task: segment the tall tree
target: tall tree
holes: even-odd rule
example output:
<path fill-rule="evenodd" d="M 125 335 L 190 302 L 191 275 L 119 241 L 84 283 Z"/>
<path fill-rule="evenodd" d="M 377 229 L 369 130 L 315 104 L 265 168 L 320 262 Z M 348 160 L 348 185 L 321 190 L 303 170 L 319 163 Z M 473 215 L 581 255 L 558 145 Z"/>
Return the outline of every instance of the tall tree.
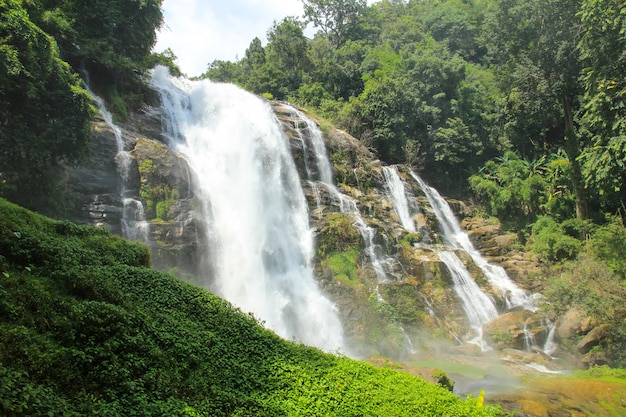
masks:
<path fill-rule="evenodd" d="M 505 77 L 508 87 L 510 102 L 525 108 L 534 106 L 545 120 L 538 137 L 528 138 L 549 147 L 564 148 L 571 163 L 571 182 L 576 195 L 577 217 L 587 218 L 587 196 L 579 158 L 584 143 L 579 130 L 579 121 L 576 116 L 583 91 L 580 76 L 584 64 L 577 47 L 581 31 L 581 22 L 577 15 L 581 2 L 577 0 L 504 0 L 497 3 L 491 22 L 491 32 L 488 36 L 491 40 L 492 56 L 502 61 L 509 74 L 516 74 L 516 77 Z M 508 117 L 514 120 L 525 112 L 509 112 Z M 527 96 L 523 101 L 519 101 L 519 94 Z M 544 91 L 539 97 L 534 91 Z M 536 89 L 540 83 L 544 88 Z M 527 120 L 519 123 L 525 126 Z"/>
<path fill-rule="evenodd" d="M 588 59 L 589 65 L 585 70 L 585 110 L 583 121 L 592 138 L 592 146 L 586 148 L 582 155 L 584 163 L 585 174 L 588 182 L 596 186 L 602 196 L 608 210 L 624 209 L 626 205 L 626 44 L 626 3 L 620 0 L 585 0 L 582 4 L 580 15 L 584 26 L 583 36 L 579 45 L 581 53 Z"/>
<path fill-rule="evenodd" d="M 347 40 L 347 36 L 350 30 L 354 29 L 367 6 L 366 0 L 301 0 L 304 7 L 304 16 L 307 22 L 313 23 L 315 27 L 320 28 L 324 34 L 328 37 L 336 48 L 340 46 Z"/>

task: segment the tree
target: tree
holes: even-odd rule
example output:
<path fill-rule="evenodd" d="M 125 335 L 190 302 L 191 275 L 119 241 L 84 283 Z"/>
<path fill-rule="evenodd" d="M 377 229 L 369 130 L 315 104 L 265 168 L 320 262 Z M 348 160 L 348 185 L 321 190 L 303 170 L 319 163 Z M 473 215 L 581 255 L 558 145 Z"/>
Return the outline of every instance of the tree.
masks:
<path fill-rule="evenodd" d="M 579 127 L 579 121 L 576 116 L 579 110 L 578 104 L 583 92 L 580 76 L 584 64 L 576 45 L 580 36 L 581 24 L 577 14 L 581 1 L 561 0 L 505 0 L 498 2 L 490 19 L 490 30 L 487 36 L 491 43 L 491 53 L 495 60 L 504 64 L 504 74 L 515 74 L 515 77 L 502 77 L 511 98 L 516 99 L 519 93 L 525 94 L 527 98 L 516 101 L 522 106 L 534 106 L 536 115 L 543 115 L 544 123 L 530 140 L 548 147 L 564 149 L 571 163 L 570 179 L 576 196 L 577 216 L 582 219 L 587 218 L 587 197 L 579 157 L 584 146 Z M 525 115 L 512 107 L 506 117 L 524 127 L 531 119 L 520 120 L 518 116 Z"/>
<path fill-rule="evenodd" d="M 578 48 L 589 63 L 585 70 L 585 107 L 583 121 L 591 136 L 592 146 L 586 148 L 581 156 L 584 163 L 584 171 L 587 182 L 597 187 L 603 199 L 606 208 L 612 211 L 623 208 L 626 204 L 626 119 L 626 44 L 626 3 L 618 0 L 585 0 L 582 4 L 580 16 L 585 29 Z"/>
<path fill-rule="evenodd" d="M 40 0 L 36 2 L 24 2 L 28 7 L 34 23 L 53 36 L 59 45 L 61 57 L 77 71 L 84 68 L 90 71 L 91 80 L 108 88 L 137 88 L 137 82 L 134 76 L 136 70 L 145 68 L 156 40 L 156 30 L 162 25 L 163 19 L 161 8 L 162 0 L 111 0 L 107 1 L 93 0 Z"/>
<path fill-rule="evenodd" d="M 347 39 L 349 33 L 357 24 L 361 15 L 367 7 L 367 0 L 301 0 L 304 8 L 304 16 L 307 23 L 311 22 L 316 27 L 320 28 L 325 35 L 330 39 L 335 48 L 339 48 Z"/>
<path fill-rule="evenodd" d="M 80 160 L 87 152 L 90 135 L 90 123 L 93 112 L 90 95 L 83 89 L 80 80 L 66 63 L 60 59 L 55 41 L 31 21 L 26 11 L 17 0 L 0 1 L 0 105 L 0 175 L 2 180 L 0 194 L 31 209 L 41 209 L 37 198 L 53 187 L 55 177 L 50 175 L 62 162 L 71 163 Z"/>
<path fill-rule="evenodd" d="M 267 34 L 268 41 L 267 50 L 267 61 L 271 62 L 278 70 L 284 74 L 286 85 L 284 86 L 286 93 L 297 90 L 301 83 L 304 69 L 308 63 L 307 50 L 308 46 L 308 42 L 303 33 L 303 24 L 293 17 L 286 17 L 279 23 L 274 22 L 274 24 Z"/>

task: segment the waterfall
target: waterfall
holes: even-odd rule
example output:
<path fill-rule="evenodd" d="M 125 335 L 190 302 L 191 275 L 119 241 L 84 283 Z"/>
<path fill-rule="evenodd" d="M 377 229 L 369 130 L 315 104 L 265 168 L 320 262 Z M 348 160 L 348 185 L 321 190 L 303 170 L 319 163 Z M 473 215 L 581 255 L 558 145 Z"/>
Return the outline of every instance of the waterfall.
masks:
<path fill-rule="evenodd" d="M 279 335 L 330 351 L 344 350 L 342 328 L 334 305 L 317 288 L 311 265 L 314 249 L 313 235 L 308 222 L 308 210 L 288 141 L 271 108 L 265 101 L 232 85 L 214 83 L 207 80 L 193 81 L 171 77 L 165 68 L 159 67 L 152 72 L 152 84 L 161 95 L 163 107 L 167 115 L 166 128 L 171 147 L 184 155 L 196 177 L 196 194 L 201 201 L 201 211 L 206 227 L 207 259 L 211 266 L 212 276 L 206 280 L 205 286 L 242 309 L 251 312 Z"/>
<path fill-rule="evenodd" d="M 128 184 L 131 159 L 130 153 L 126 151 L 122 133 L 120 128 L 114 123 L 112 115 L 106 107 L 103 99 L 91 91 L 88 80 L 89 80 L 88 74 L 84 73 L 86 89 L 93 99 L 104 121 L 111 129 L 114 133 L 116 141 L 117 154 L 115 159 L 120 179 L 120 183 L 118 192 L 122 203 L 122 211 L 121 228 L 123 237 L 130 240 L 137 240 L 148 244 L 150 231 L 149 224 L 146 220 L 143 206 L 140 200 L 133 198 L 128 195 Z"/>
<path fill-rule="evenodd" d="M 364 251 L 375 272 L 379 283 L 390 281 L 386 269 L 391 270 L 390 260 L 379 254 L 380 250 L 374 241 L 375 230 L 367 225 L 355 201 L 340 191 L 334 184 L 332 172 L 332 166 L 328 157 L 322 133 L 315 123 L 291 105 L 287 104 L 285 106 L 290 109 L 296 130 L 303 146 L 304 160 L 314 159 L 316 166 L 315 168 L 307 164 L 306 169 L 310 186 L 314 191 L 319 204 L 319 191 L 322 187 L 326 189 L 335 203 L 339 206 L 340 212 L 350 215 L 354 220 L 353 224 L 360 233 L 364 246 Z"/>
<path fill-rule="evenodd" d="M 415 224 L 411 216 L 409 208 L 408 200 L 406 196 L 404 185 L 398 174 L 397 169 L 394 165 L 390 167 L 383 167 L 383 173 L 390 196 L 394 204 L 394 207 L 401 221 L 402 226 L 407 230 L 411 232 L 416 232 Z"/>
<path fill-rule="evenodd" d="M 367 225 L 361 214 L 360 210 L 353 199 L 339 191 L 334 185 L 325 184 L 334 201 L 338 203 L 341 213 L 348 213 L 354 220 L 353 224 L 360 233 L 363 243 L 363 250 L 369 259 L 377 277 L 378 283 L 390 282 L 386 269 L 391 271 L 391 260 L 386 258 L 379 254 L 380 250 L 374 241 L 375 233 L 375 229 Z"/>
<path fill-rule="evenodd" d="M 425 184 L 419 176 L 411 172 L 412 177 L 416 180 L 424 193 L 435 214 L 440 225 L 443 236 L 444 243 L 452 248 L 465 251 L 470 255 L 473 261 L 482 271 L 492 285 L 500 290 L 506 304 L 507 308 L 518 306 L 522 306 L 527 309 L 535 311 L 536 309 L 533 303 L 533 299 L 523 290 L 516 285 L 508 276 L 502 267 L 490 264 L 474 247 L 470 240 L 468 235 L 462 230 L 451 209 L 447 203 L 435 189 Z"/>
<path fill-rule="evenodd" d="M 305 166 L 310 186 L 314 192 L 318 207 L 320 206 L 320 189 L 325 188 L 335 204 L 337 204 L 341 213 L 350 215 L 354 220 L 353 226 L 359 231 L 363 244 L 363 251 L 373 267 L 378 283 L 390 282 L 389 273 L 392 269 L 392 258 L 381 256 L 379 246 L 375 244 L 375 229 L 367 225 L 355 201 L 340 191 L 334 184 L 332 172 L 332 166 L 328 157 L 322 133 L 313 121 L 289 104 L 284 105 L 290 109 L 296 131 L 303 148 Z M 404 329 L 399 323 L 395 323 L 404 337 L 406 348 L 409 353 L 417 353 L 411 340 Z M 376 296 L 379 303 L 388 303 L 379 292 L 378 285 L 375 290 Z M 311 167 L 308 160 L 314 160 L 316 167 Z"/>
<path fill-rule="evenodd" d="M 325 184 L 333 184 L 333 180 L 332 167 L 326 151 L 326 147 L 324 142 L 322 133 L 314 122 L 288 103 L 284 105 L 290 110 L 298 135 L 303 147 L 305 165 L 309 181 L 319 181 Z M 308 164 L 310 157 L 309 152 L 313 152 L 313 157 L 315 158 L 317 173 Z M 300 128 L 304 125 L 305 129 Z"/>
<path fill-rule="evenodd" d="M 485 323 L 497 317 L 498 313 L 491 299 L 484 293 L 480 289 L 462 262 L 454 252 L 445 250 L 441 250 L 438 254 L 440 258 L 449 268 L 454 284 L 454 289 L 463 302 L 463 306 L 468 318 L 471 328 L 479 329 Z"/>
<path fill-rule="evenodd" d="M 549 356 L 550 356 L 558 349 L 558 345 L 555 340 L 556 325 L 549 320 L 546 320 L 546 326 L 548 329 L 548 334 L 544 345 L 542 351 Z"/>

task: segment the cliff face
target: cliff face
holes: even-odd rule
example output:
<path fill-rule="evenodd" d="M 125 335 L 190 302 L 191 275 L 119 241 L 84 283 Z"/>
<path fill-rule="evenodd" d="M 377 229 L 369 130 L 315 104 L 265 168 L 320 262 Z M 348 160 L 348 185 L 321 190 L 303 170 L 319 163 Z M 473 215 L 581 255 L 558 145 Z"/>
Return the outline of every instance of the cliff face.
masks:
<path fill-rule="evenodd" d="M 310 224 L 315 233 L 316 249 L 314 268 L 319 285 L 338 308 L 347 338 L 356 355 L 367 356 L 378 354 L 399 358 L 416 350 L 435 348 L 433 341 L 447 341 L 451 347 L 468 338 L 470 324 L 449 269 L 439 258 L 437 244 L 442 241 L 436 217 L 423 191 L 412 178 L 409 167 L 397 166 L 396 171 L 413 206 L 411 218 L 416 230 L 410 232 L 404 227 L 391 197 L 384 166 L 365 146 L 345 133 L 330 127 L 323 127 L 325 144 L 337 189 L 316 187 L 306 176 L 317 175 L 311 155 L 306 152 L 301 119 L 294 118 L 290 108 L 275 102 L 273 108 L 289 139 L 309 206 Z M 194 194 L 194 178 L 184 158 L 169 148 L 162 133 L 162 114 L 155 108 L 147 108 L 120 127 L 124 150 L 130 159 L 125 179 L 120 179 L 119 156 L 114 129 L 102 119 L 94 123 L 91 159 L 83 166 L 68 170 L 68 183 L 77 198 L 73 221 L 109 228 L 115 234 L 125 233 L 123 219 L 130 200 L 142 202 L 143 218 L 133 220 L 147 223 L 148 234 L 142 237 L 151 248 L 153 267 L 172 273 L 187 282 L 198 283 L 200 274 L 210 274 L 210 266 L 199 254 L 207 252 L 200 242 L 210 242 L 202 222 L 196 218 L 199 203 Z M 490 260 L 502 264 L 523 289 L 536 291 L 533 277 L 540 273 L 535 264 L 509 250 L 516 238 L 501 233 L 498 226 L 474 219 L 463 223 L 474 243 Z M 485 325 L 486 341 L 495 347 L 525 349 L 529 334 L 537 346 L 543 346 L 548 338 L 547 322 L 535 313 L 527 311 L 503 315 Z M 458 257 L 483 292 L 493 300 L 500 313 L 506 312 L 505 295 L 492 285 L 467 253 L 457 252 Z M 362 217 L 363 225 L 372 233 L 370 242 L 356 224 L 355 217 L 338 203 L 336 191 L 352 202 Z M 463 203 L 450 201 L 459 218 L 464 218 L 468 210 Z M 383 279 L 379 270 L 374 259 L 382 264 Z"/>

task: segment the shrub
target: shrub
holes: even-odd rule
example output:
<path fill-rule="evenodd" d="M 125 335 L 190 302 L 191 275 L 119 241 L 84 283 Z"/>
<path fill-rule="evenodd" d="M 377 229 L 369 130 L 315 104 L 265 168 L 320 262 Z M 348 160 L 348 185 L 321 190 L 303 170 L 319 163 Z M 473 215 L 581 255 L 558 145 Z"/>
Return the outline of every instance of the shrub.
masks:
<path fill-rule="evenodd" d="M 577 239 L 565 234 L 563 227 L 550 217 L 543 217 L 533 224 L 532 228 L 531 249 L 541 257 L 544 261 L 555 262 L 574 259 L 578 254 L 581 248 L 581 242 Z"/>

